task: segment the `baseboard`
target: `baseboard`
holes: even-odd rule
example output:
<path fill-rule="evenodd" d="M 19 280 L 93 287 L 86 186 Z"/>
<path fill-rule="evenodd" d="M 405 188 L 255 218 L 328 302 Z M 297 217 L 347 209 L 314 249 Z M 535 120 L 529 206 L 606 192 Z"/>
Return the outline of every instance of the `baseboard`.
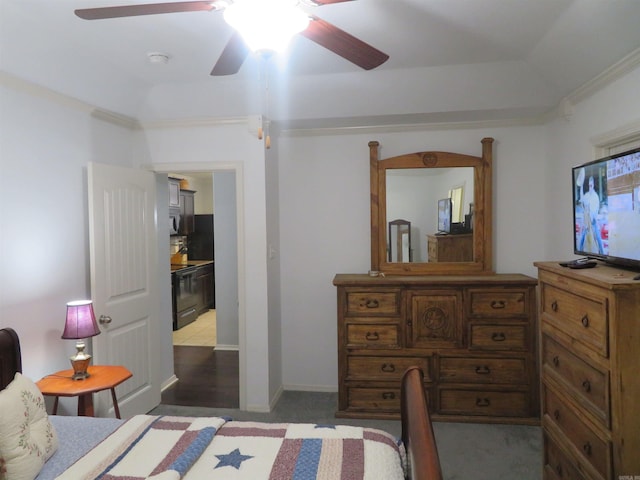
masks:
<path fill-rule="evenodd" d="M 169 378 L 162 383 L 161 386 L 161 392 L 165 391 L 165 390 L 173 385 L 178 382 L 178 377 L 174 374 Z"/>
<path fill-rule="evenodd" d="M 283 390 L 282 386 L 280 387 L 279 387 L 274 396 L 271 400 L 270 403 L 270 411 L 272 411 L 279 400 L 284 390 Z"/>
<path fill-rule="evenodd" d="M 239 351 L 239 346 L 237 345 L 231 345 L 217 344 L 216 343 L 215 350 L 224 351 Z"/>
<path fill-rule="evenodd" d="M 281 388 L 285 391 L 296 391 L 315 392 L 330 393 L 334 393 L 338 392 L 338 386 L 334 386 L 302 385 L 285 385 Z"/>

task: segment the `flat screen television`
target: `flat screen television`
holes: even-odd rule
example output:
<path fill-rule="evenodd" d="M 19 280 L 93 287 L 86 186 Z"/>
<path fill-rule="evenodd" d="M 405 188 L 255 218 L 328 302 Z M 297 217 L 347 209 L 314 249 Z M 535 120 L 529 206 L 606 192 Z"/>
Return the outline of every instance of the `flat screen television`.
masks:
<path fill-rule="evenodd" d="M 437 227 L 438 233 L 451 233 L 452 215 L 452 205 L 451 198 L 446 198 L 438 200 L 438 222 Z"/>
<path fill-rule="evenodd" d="M 574 242 L 574 254 L 601 260 L 611 264 L 640 270 L 640 148 L 638 148 L 572 167 Z"/>

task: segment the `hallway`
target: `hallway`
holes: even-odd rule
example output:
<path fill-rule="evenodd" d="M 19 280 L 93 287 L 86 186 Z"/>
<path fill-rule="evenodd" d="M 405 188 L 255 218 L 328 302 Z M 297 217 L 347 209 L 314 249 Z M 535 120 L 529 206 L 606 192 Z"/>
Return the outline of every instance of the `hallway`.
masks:
<path fill-rule="evenodd" d="M 196 406 L 203 407 L 232 408 L 239 408 L 239 367 L 238 363 L 239 351 L 220 351 L 215 349 L 216 339 L 215 309 L 199 316 L 196 321 L 178 330 L 173 332 L 174 370 L 179 382 L 162 392 L 161 404 L 167 405 Z"/>

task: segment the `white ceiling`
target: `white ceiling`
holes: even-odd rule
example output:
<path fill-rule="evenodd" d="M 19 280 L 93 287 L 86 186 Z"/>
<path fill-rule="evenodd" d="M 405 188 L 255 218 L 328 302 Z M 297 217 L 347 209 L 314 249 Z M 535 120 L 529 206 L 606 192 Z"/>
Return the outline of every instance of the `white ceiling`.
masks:
<path fill-rule="evenodd" d="M 364 71 L 303 37 L 297 36 L 286 53 L 266 61 L 250 56 L 236 76 L 212 78 L 209 74 L 231 33 L 220 12 L 193 12 L 91 21 L 76 18 L 73 9 L 136 3 L 129 0 L 0 0 L 0 70 L 97 106 L 144 122 L 207 117 L 233 117 L 262 113 L 279 122 L 298 126 L 347 125 L 499 119 L 541 115 L 555 108 L 561 100 L 627 56 L 640 55 L 640 0 L 361 0 L 305 9 L 390 55 L 389 61 L 372 71 Z M 149 52 L 164 52 L 171 58 L 167 64 L 150 64 L 146 58 Z"/>

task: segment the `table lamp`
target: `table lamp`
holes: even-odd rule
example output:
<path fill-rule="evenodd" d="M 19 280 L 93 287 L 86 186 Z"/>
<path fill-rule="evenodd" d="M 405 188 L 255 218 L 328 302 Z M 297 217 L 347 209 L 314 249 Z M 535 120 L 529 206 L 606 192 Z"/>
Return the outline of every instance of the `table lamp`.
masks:
<path fill-rule="evenodd" d="M 89 377 L 87 370 L 91 356 L 84 351 L 85 347 L 84 339 L 100 334 L 100 331 L 94 313 L 91 300 L 80 300 L 67 303 L 66 321 L 63 333 L 61 339 L 76 339 L 76 354 L 70 357 L 70 359 L 74 372 L 72 380 L 82 380 Z"/>

